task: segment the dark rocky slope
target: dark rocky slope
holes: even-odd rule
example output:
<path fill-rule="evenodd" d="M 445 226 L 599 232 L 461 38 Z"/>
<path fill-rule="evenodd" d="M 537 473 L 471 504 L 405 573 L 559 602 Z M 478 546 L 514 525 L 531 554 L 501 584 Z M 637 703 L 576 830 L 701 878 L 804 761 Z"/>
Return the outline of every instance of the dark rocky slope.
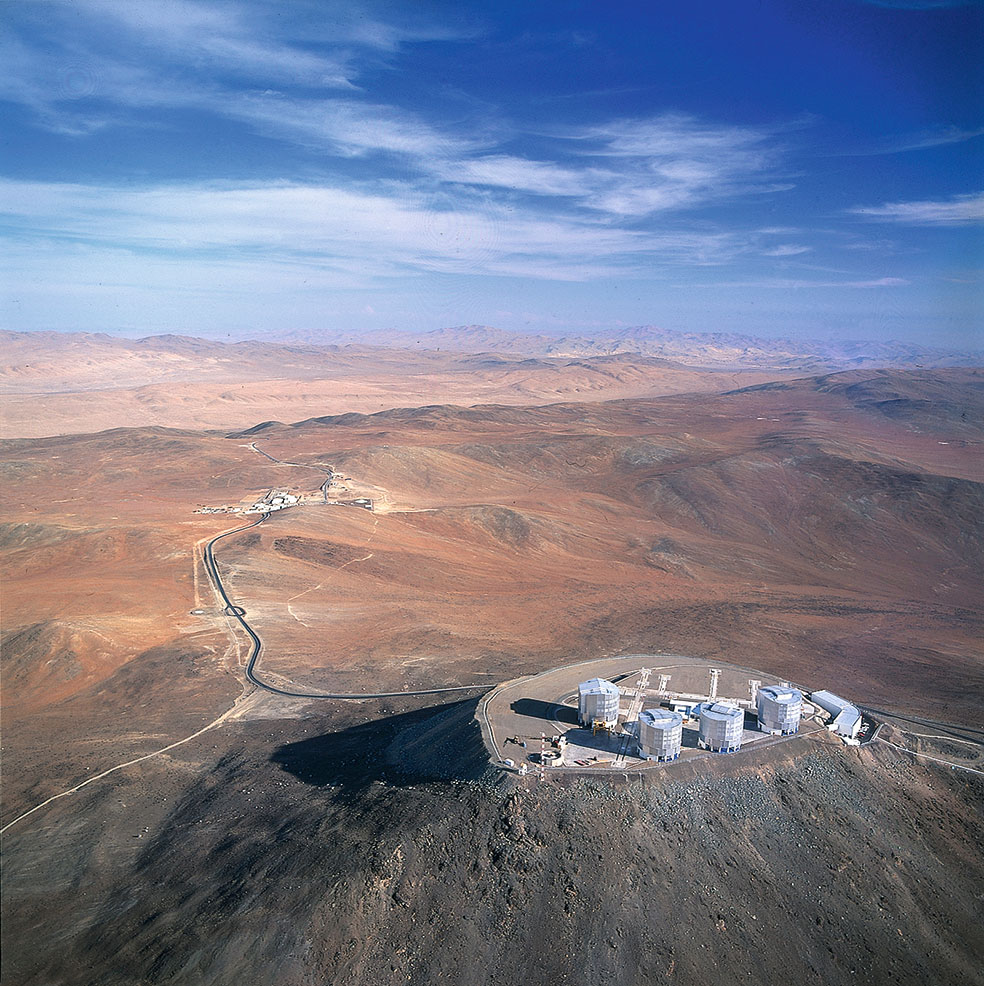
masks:
<path fill-rule="evenodd" d="M 660 773 L 646 784 L 590 780 L 517 786 L 484 775 L 468 705 L 439 712 L 402 714 L 324 735 L 288 722 L 275 743 L 270 723 L 245 724 L 212 766 L 176 796 L 142 850 L 108 868 L 105 850 L 71 861 L 76 874 L 58 890 L 43 871 L 58 860 L 53 844 L 27 868 L 11 842 L 7 876 L 6 982 L 13 984 L 322 984 L 526 984 L 672 982 L 981 983 L 984 957 L 980 928 L 984 786 L 971 776 L 916 764 L 886 746 L 856 752 L 827 741 L 798 740 L 777 754 L 714 759 Z M 54 841 L 83 837 L 67 813 L 48 830 Z"/>

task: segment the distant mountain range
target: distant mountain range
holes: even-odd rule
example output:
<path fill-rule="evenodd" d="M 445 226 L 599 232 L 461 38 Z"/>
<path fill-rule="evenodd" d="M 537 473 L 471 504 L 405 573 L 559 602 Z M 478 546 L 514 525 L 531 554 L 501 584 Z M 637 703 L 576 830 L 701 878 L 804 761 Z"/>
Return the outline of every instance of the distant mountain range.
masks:
<path fill-rule="evenodd" d="M 334 368 L 352 361 L 379 358 L 398 364 L 410 350 L 418 361 L 492 353 L 498 359 L 585 359 L 642 357 L 681 369 L 821 374 L 851 369 L 964 367 L 984 365 L 984 349 L 959 351 L 897 342 L 774 339 L 731 333 L 686 333 L 650 326 L 613 329 L 591 336 L 517 333 L 485 325 L 465 325 L 418 332 L 387 329 L 368 332 L 329 333 L 318 329 L 258 333 L 251 339 L 234 341 L 166 334 L 134 339 L 100 333 L 16 332 L 0 330 L 0 386 L 9 390 L 35 389 L 26 379 L 17 383 L 18 376 L 48 378 L 43 390 L 79 389 L 79 375 L 103 365 L 107 358 L 126 360 L 129 365 L 119 378 L 131 384 L 158 381 L 162 373 L 173 377 L 183 360 L 220 374 L 224 368 L 237 377 L 249 367 L 267 377 L 271 361 L 310 371 L 327 360 Z M 66 372 L 65 360 L 73 383 L 50 385 Z"/>
<path fill-rule="evenodd" d="M 984 364 L 984 351 L 955 351 L 895 342 L 773 339 L 730 333 L 684 333 L 649 325 L 610 330 L 591 336 L 560 336 L 515 333 L 486 325 L 465 325 L 422 332 L 383 330 L 328 338 L 314 331 L 300 331 L 277 336 L 278 341 L 311 344 L 349 342 L 400 348 L 453 351 L 466 353 L 489 352 L 522 354 L 529 356 L 584 357 L 619 354 L 638 354 L 672 360 L 686 365 L 717 369 L 784 369 L 822 372 L 837 369 L 885 366 L 967 366 Z"/>

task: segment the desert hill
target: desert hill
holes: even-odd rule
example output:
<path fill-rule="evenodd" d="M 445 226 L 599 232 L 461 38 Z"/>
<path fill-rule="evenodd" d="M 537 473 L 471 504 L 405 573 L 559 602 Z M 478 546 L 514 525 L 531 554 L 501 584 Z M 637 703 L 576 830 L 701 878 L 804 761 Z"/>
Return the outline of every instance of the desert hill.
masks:
<path fill-rule="evenodd" d="M 981 598 L 973 574 L 982 552 L 982 477 L 975 439 L 960 437 L 981 409 L 978 374 L 954 369 L 912 375 L 911 393 L 922 393 L 932 384 L 951 388 L 952 428 L 937 432 L 886 417 L 860 397 L 853 375 L 836 387 L 828 377 L 726 395 L 534 408 L 424 408 L 326 418 L 264 429 L 262 447 L 299 462 L 311 454 L 375 485 L 380 516 L 336 523 L 328 539 L 304 518 L 306 544 L 342 541 L 353 554 L 361 541 L 372 556 L 332 578 L 326 622 L 317 615 L 324 592 L 316 570 L 291 608 L 296 617 L 352 648 L 359 635 L 358 600 L 369 596 L 377 602 L 377 627 L 389 634 L 394 658 L 406 642 L 453 656 L 463 649 L 487 654 L 533 641 L 541 667 L 561 658 L 573 638 L 644 648 L 646 628 L 702 627 L 703 643 L 748 633 L 761 662 L 764 649 L 807 673 L 821 653 L 880 703 L 909 673 L 898 656 L 910 648 L 916 664 L 935 646 L 947 649 L 947 668 L 961 667 L 979 682 L 975 644 Z M 272 527 L 238 559 L 253 580 L 289 578 L 273 550 L 268 577 L 260 575 L 273 542 Z M 414 560 L 401 570 L 378 567 L 403 549 Z M 294 624 L 286 634 L 299 661 L 304 630 Z M 946 679 L 940 705 L 963 700 Z M 468 623 L 447 620 L 450 608 L 468 608 Z M 872 376 L 872 387 L 883 387 L 886 371 Z M 679 647 L 696 647 L 692 628 Z M 554 625 L 538 597 L 560 616 Z"/>
<path fill-rule="evenodd" d="M 169 765 L 153 760 L 117 780 L 110 792 L 82 791 L 75 825 L 46 825 L 41 844 L 36 833 L 12 830 L 5 840 L 6 940 L 60 943 L 55 947 L 10 947 L 4 957 L 5 980 L 19 984 L 236 982 L 470 984 L 661 981 L 695 984 L 713 980 L 973 984 L 982 982 L 976 899 L 981 878 L 983 786 L 971 776 L 920 763 L 878 744 L 860 753 L 806 739 L 786 753 L 667 773 L 642 787 L 599 781 L 521 788 L 495 786 L 453 775 L 470 764 L 472 704 L 398 714 L 336 708 L 304 721 L 252 721 L 234 725 L 195 753 L 178 751 Z M 420 739 L 448 751 L 441 781 L 415 770 L 406 758 Z"/>
<path fill-rule="evenodd" d="M 334 469 L 349 497 L 370 496 L 375 511 L 312 504 L 275 515 L 258 530 L 223 543 L 219 563 L 265 641 L 267 669 L 306 690 L 330 684 L 357 692 L 372 682 L 393 689 L 500 679 L 581 656 L 653 648 L 705 655 L 745 655 L 744 663 L 807 680 L 836 681 L 869 704 L 926 709 L 978 724 L 983 628 L 978 573 L 984 565 L 981 371 L 953 369 L 929 371 L 855 371 L 718 394 L 533 407 L 439 406 L 315 418 L 224 435 L 172 429 L 135 429 L 3 443 L 6 502 L 4 611 L 5 708 L 8 722 L 34 723 L 38 711 L 66 720 L 83 750 L 93 721 L 114 725 L 99 691 L 132 664 L 131 675 L 169 650 L 197 653 L 194 677 L 176 687 L 219 709 L 238 680 L 243 645 L 217 607 L 199 558 L 203 540 L 240 522 L 232 514 L 193 514 L 197 506 L 245 506 L 273 487 L 291 488 L 318 502 L 326 468 Z M 9 741 L 8 793 L 30 748 L 45 742 L 28 727 Z M 931 401 L 935 413 L 915 419 L 883 413 L 883 395 L 894 401 Z M 73 774 L 67 762 L 29 788 L 39 793 Z M 147 710 L 165 731 L 170 704 Z"/>
<path fill-rule="evenodd" d="M 446 403 L 492 402 L 525 405 L 571 399 L 582 401 L 691 392 L 719 392 L 777 377 L 777 372 L 756 370 L 716 372 L 660 358 L 624 355 L 532 358 L 508 353 L 460 353 L 398 349 L 364 345 L 309 345 L 254 341 L 230 343 L 175 336 L 157 336 L 133 341 L 100 334 L 0 332 L 0 402 L 4 437 L 39 437 L 138 425 L 199 428 L 245 428 L 269 418 L 292 420 L 333 411 L 369 411 L 433 402 L 436 395 Z"/>
<path fill-rule="evenodd" d="M 853 368 L 967 366 L 984 362 L 982 354 L 943 353 L 910 345 L 769 340 L 725 334 L 679 334 L 648 327 L 622 330 L 603 340 L 524 336 L 482 326 L 465 326 L 419 334 L 384 333 L 356 335 L 343 342 L 327 343 L 315 333 L 294 333 L 293 338 L 228 342 L 168 335 L 132 340 L 102 334 L 0 332 L 0 403 L 4 437 L 40 437 L 129 426 L 243 429 L 269 419 L 287 421 L 331 413 L 368 412 L 429 403 L 530 405 L 569 401 L 583 402 L 689 393 L 719 393 L 768 381 Z"/>
<path fill-rule="evenodd" d="M 241 514 L 193 512 L 248 505 L 271 489 L 292 489 L 306 501 L 215 547 L 224 582 L 263 640 L 261 675 L 293 690 L 393 691 L 498 681 L 566 662 L 617 653 L 681 653 L 738 663 L 875 705 L 981 728 L 984 620 L 979 573 L 984 567 L 984 370 L 865 370 L 756 383 L 726 392 L 528 406 L 440 404 L 267 422 L 229 431 L 144 427 L 0 442 L 6 509 L 0 540 L 3 568 L 4 822 L 106 769 L 157 751 L 227 715 L 213 730 L 54 802 L 5 832 L 4 973 L 14 983 L 230 982 L 248 975 L 297 982 L 462 981 L 446 958 L 465 955 L 470 982 L 512 982 L 523 968 L 545 981 L 624 976 L 630 968 L 681 983 L 790 968 L 825 981 L 973 982 L 980 964 L 971 903 L 980 878 L 980 782 L 877 745 L 858 753 L 811 740 L 794 758 L 753 759 L 709 776 L 676 774 L 652 791 L 590 783 L 531 791 L 488 787 L 469 752 L 468 715 L 429 727 L 428 698 L 351 703 L 276 698 L 243 686 L 246 645 L 212 591 L 200 559 L 205 541 L 244 522 Z M 903 745 L 970 764 L 975 745 L 891 733 Z M 448 776 L 437 781 L 407 760 L 423 744 L 447 749 Z M 374 510 L 324 503 L 326 469 L 333 473 L 330 499 L 372 498 Z"/>

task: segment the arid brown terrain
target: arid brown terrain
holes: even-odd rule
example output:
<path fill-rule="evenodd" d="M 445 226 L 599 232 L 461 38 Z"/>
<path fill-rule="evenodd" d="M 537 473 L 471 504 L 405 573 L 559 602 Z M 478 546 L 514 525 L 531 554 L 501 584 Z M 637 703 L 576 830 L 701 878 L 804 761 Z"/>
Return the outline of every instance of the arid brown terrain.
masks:
<path fill-rule="evenodd" d="M 594 339 L 519 335 L 483 326 L 463 326 L 422 333 L 379 332 L 327 346 L 317 333 L 294 332 L 286 339 L 231 342 L 167 335 L 134 340 L 102 334 L 0 331 L 0 409 L 3 437 L 35 437 L 138 426 L 235 429 L 269 419 L 295 421 L 311 416 L 355 411 L 365 413 L 424 404 L 493 403 L 520 406 L 572 400 L 580 402 L 693 393 L 719 393 L 762 382 L 857 368 L 974 366 L 982 354 L 954 354 L 903 344 L 791 342 L 717 333 L 681 334 L 643 326 Z"/>
<path fill-rule="evenodd" d="M 332 346 L 257 342 L 224 343 L 177 336 L 157 336 L 135 341 L 97 334 L 0 332 L 0 406 L 4 437 L 40 437 L 137 425 L 228 429 L 246 427 L 267 419 L 296 420 L 316 414 L 373 411 L 420 404 L 489 402 L 522 405 L 570 400 L 589 401 L 691 392 L 719 392 L 791 374 L 789 365 L 739 364 L 711 370 L 661 358 L 625 353 L 531 357 L 509 352 L 442 350 L 439 339 L 426 351 L 353 344 Z"/>
<path fill-rule="evenodd" d="M 399 756 L 441 699 L 406 698 L 350 704 L 272 697 L 243 683 L 247 641 L 224 613 L 201 564 L 203 543 L 245 518 L 194 510 L 248 505 L 272 489 L 292 490 L 305 500 L 214 549 L 226 586 L 263 640 L 263 678 L 299 691 L 391 691 L 494 682 L 573 660 L 630 651 L 673 651 L 741 663 L 880 707 L 983 727 L 984 370 L 863 370 L 645 398 L 527 406 L 434 404 L 373 414 L 350 413 L 222 431 L 137 426 L 98 432 L 77 403 L 78 434 L 3 441 L 4 823 L 104 770 L 182 740 L 228 713 L 226 720 L 172 751 L 116 772 L 20 820 L 4 835 L 4 970 L 11 983 L 443 982 L 704 981 L 712 975 L 772 981 L 791 967 L 804 982 L 980 982 L 981 954 L 973 916 L 980 897 L 981 778 L 919 762 L 878 743 L 859 752 L 804 739 L 798 753 L 667 777 L 647 789 L 588 784 L 513 790 L 487 777 L 469 723 L 474 701 L 453 707 L 431 737 L 449 748 L 444 779 Z M 326 469 L 336 477 L 331 499 L 372 498 L 374 510 L 323 502 Z M 160 391 L 179 410 L 185 395 L 177 381 Z"/>

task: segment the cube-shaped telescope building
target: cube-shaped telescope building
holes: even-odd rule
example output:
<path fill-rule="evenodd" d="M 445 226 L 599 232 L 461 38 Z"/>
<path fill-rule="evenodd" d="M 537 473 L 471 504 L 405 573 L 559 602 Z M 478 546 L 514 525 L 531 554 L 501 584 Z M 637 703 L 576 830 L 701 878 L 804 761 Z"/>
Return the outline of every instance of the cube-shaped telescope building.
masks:
<path fill-rule="evenodd" d="M 667 761 L 676 759 L 680 754 L 682 743 L 683 718 L 680 713 L 661 708 L 644 709 L 638 717 L 638 743 L 640 755 L 648 760 Z"/>
<path fill-rule="evenodd" d="M 788 686 L 772 685 L 759 688 L 756 698 L 759 728 L 762 732 L 787 735 L 798 732 L 801 717 L 803 696 L 799 690 Z"/>
<path fill-rule="evenodd" d="M 589 728 L 596 722 L 603 722 L 606 728 L 613 728 L 617 723 L 620 701 L 620 693 L 617 685 L 605 679 L 596 678 L 581 683 L 578 688 L 579 700 L 579 720 L 582 725 Z"/>
<path fill-rule="evenodd" d="M 739 707 L 722 702 L 708 702 L 700 705 L 698 709 L 699 717 L 699 746 L 714 752 L 729 753 L 740 749 L 744 724 L 744 711 Z"/>

